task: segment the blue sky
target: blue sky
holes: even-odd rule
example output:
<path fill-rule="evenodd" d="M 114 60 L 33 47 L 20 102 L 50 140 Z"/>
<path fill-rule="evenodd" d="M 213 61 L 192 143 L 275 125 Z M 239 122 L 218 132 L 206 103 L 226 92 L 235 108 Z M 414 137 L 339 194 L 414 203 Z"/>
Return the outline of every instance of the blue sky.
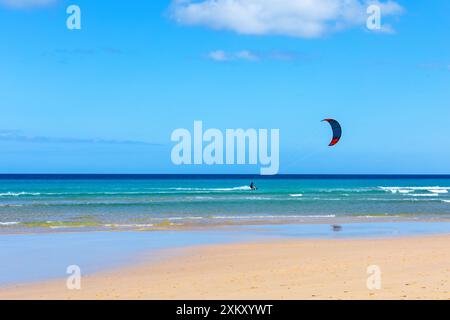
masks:
<path fill-rule="evenodd" d="M 367 6 L 366 1 L 351 0 L 347 7 L 326 7 L 342 4 L 342 0 L 317 0 L 313 7 L 306 0 L 278 1 L 250 0 L 262 10 L 253 11 L 237 0 L 229 7 L 221 0 L 211 7 L 211 0 L 176 2 L 167 0 L 141 1 L 116 1 L 0 0 L 0 173 L 258 173 L 259 166 L 174 166 L 170 161 L 171 133 L 178 128 L 192 129 L 194 120 L 202 120 L 206 128 L 280 128 L 280 173 L 450 173 L 450 149 L 448 145 L 448 121 L 450 117 L 450 4 L 447 0 L 424 1 L 382 1 L 382 30 L 376 32 L 365 29 L 365 17 L 358 10 Z M 334 148 L 327 148 L 331 130 L 319 120 L 329 117 L 339 119 L 344 129 L 343 140 Z M 68 30 L 66 9 L 69 4 L 78 4 L 82 14 L 82 30 Z"/>

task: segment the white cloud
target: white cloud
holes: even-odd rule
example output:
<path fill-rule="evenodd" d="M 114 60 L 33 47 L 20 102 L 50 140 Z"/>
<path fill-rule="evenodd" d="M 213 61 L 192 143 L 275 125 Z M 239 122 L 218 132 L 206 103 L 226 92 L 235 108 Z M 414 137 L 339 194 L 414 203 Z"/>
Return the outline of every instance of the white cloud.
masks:
<path fill-rule="evenodd" d="M 382 20 L 387 17 L 400 15 L 404 10 L 399 4 L 391 0 L 384 1 L 360 0 L 203 0 L 199 1 L 187 0 L 174 0 L 172 4 L 172 16 L 177 22 L 187 25 L 201 25 L 215 29 L 230 30 L 241 34 L 258 35 L 282 35 L 298 37 L 319 37 L 328 33 L 343 30 L 355 26 L 364 26 L 368 16 L 366 12 L 367 7 L 371 4 L 380 5 Z"/>
<path fill-rule="evenodd" d="M 0 0 L 0 5 L 1 5 L 13 8 L 20 8 L 41 7 L 45 6 L 50 5 L 58 1 L 59 0 Z"/>
<path fill-rule="evenodd" d="M 259 51 L 257 52 L 248 50 L 232 51 L 216 50 L 209 52 L 206 56 L 207 58 L 218 62 L 246 61 L 252 62 L 257 61 L 283 61 L 287 62 L 292 61 L 304 61 L 314 59 L 314 57 L 308 54 L 292 51 Z"/>
<path fill-rule="evenodd" d="M 216 50 L 211 52 L 207 55 L 209 59 L 220 62 L 231 61 L 242 60 L 251 61 L 255 61 L 259 60 L 259 56 L 256 54 L 252 52 L 247 50 L 243 50 L 236 52 L 226 52 L 222 50 Z"/>
<path fill-rule="evenodd" d="M 396 33 L 394 28 L 389 24 L 386 24 L 382 25 L 380 29 L 377 31 L 381 33 L 394 34 Z"/>
<path fill-rule="evenodd" d="M 236 52 L 236 57 L 240 59 L 254 61 L 259 59 L 257 55 L 249 51 L 245 50 L 241 51 L 240 50 L 237 54 Z"/>
<path fill-rule="evenodd" d="M 228 56 L 227 55 L 224 51 L 220 50 L 216 50 L 218 51 L 213 51 L 208 54 L 208 57 L 213 60 L 218 61 L 225 61 L 229 60 Z"/>

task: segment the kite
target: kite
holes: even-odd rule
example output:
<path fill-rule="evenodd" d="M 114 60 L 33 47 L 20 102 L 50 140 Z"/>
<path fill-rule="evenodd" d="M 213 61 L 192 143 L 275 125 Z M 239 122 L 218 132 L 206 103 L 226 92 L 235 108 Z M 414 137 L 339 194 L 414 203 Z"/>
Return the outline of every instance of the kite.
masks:
<path fill-rule="evenodd" d="M 336 145 L 339 141 L 342 135 L 342 130 L 341 126 L 338 121 L 337 121 L 333 119 L 325 119 L 321 121 L 325 121 L 329 123 L 332 129 L 333 133 L 333 137 L 329 145 L 330 147 Z"/>

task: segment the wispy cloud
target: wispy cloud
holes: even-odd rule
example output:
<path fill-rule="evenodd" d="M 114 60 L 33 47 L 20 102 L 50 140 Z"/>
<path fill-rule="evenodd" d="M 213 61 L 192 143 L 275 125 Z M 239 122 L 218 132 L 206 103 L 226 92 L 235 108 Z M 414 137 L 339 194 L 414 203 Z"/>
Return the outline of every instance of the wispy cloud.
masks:
<path fill-rule="evenodd" d="M 229 58 L 227 54 L 224 51 L 220 50 L 216 50 L 209 53 L 208 56 L 209 58 L 215 61 L 219 61 L 220 62 L 229 60 Z"/>
<path fill-rule="evenodd" d="M 44 7 L 55 3 L 59 0 L 0 0 L 0 5 L 16 9 L 23 9 L 37 7 Z"/>
<path fill-rule="evenodd" d="M 118 56 L 128 54 L 132 52 L 126 51 L 119 48 L 113 47 L 104 47 L 102 48 L 70 48 L 72 49 L 64 48 L 59 48 L 43 52 L 42 56 L 56 59 L 59 62 L 65 64 L 77 59 L 84 59 L 96 56 Z"/>
<path fill-rule="evenodd" d="M 215 61 L 219 62 L 232 61 L 240 60 L 249 61 L 256 61 L 260 59 L 260 58 L 257 54 L 247 50 L 243 50 L 236 52 L 226 52 L 223 50 L 216 50 L 208 53 L 208 58 Z"/>
<path fill-rule="evenodd" d="M 430 62 L 418 64 L 419 67 L 423 69 L 433 70 L 437 70 L 437 71 L 441 70 L 446 70 L 450 71 L 450 64 L 440 61 L 436 61 L 434 62 Z"/>
<path fill-rule="evenodd" d="M 92 55 L 96 53 L 96 50 L 92 49 L 56 49 L 53 52 L 56 54 L 69 55 Z"/>
<path fill-rule="evenodd" d="M 45 143 L 57 143 L 80 144 L 103 144 L 126 145 L 131 145 L 154 146 L 162 146 L 162 144 L 143 141 L 129 140 L 102 139 L 86 138 L 54 137 L 27 135 L 18 130 L 0 130 L 0 141 L 13 141 L 22 142 Z"/>
<path fill-rule="evenodd" d="M 257 52 L 252 51 L 248 50 L 242 50 L 233 52 L 229 52 L 222 50 L 216 50 L 208 53 L 207 57 L 212 60 L 218 62 L 245 61 L 253 62 L 258 61 L 265 61 L 269 60 L 284 61 L 307 60 L 311 59 L 311 56 L 291 51 L 279 51 Z"/>
<path fill-rule="evenodd" d="M 308 60 L 312 58 L 310 55 L 302 54 L 297 52 L 289 51 L 273 51 L 269 53 L 268 54 L 268 58 L 274 60 L 286 61 L 303 60 Z"/>
<path fill-rule="evenodd" d="M 259 57 L 255 54 L 247 50 L 243 50 L 236 53 L 236 57 L 242 60 L 254 61 L 259 60 Z"/>
<path fill-rule="evenodd" d="M 383 24 L 379 30 L 378 31 L 378 32 L 382 33 L 391 34 L 395 34 L 396 32 L 392 25 L 388 24 Z M 376 33 L 377 31 L 378 30 L 374 30 Z"/>
<path fill-rule="evenodd" d="M 90 56 L 98 54 L 105 54 L 118 55 L 127 53 L 123 50 L 119 48 L 111 47 L 106 47 L 97 49 L 91 48 L 82 48 L 68 49 L 58 48 L 53 50 L 47 51 L 42 54 L 46 55 L 69 56 Z"/>
<path fill-rule="evenodd" d="M 255 35 L 280 35 L 309 38 L 319 37 L 332 32 L 341 31 L 356 26 L 364 26 L 368 16 L 366 10 L 370 4 L 378 5 L 381 10 L 382 19 L 392 16 L 397 16 L 403 13 L 403 9 L 397 2 L 390 0 L 385 1 L 361 0 L 203 0 L 199 1 L 187 0 L 173 0 L 171 7 L 172 17 L 181 24 L 188 25 L 199 25 L 221 30 L 230 30 L 240 34 Z M 392 27 L 385 27 L 384 30 L 393 30 Z"/>

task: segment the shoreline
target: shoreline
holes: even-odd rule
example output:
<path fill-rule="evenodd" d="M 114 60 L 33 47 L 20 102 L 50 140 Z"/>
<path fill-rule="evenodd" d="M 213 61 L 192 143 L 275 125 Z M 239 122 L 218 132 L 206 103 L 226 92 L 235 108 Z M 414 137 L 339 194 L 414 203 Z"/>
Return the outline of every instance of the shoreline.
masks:
<path fill-rule="evenodd" d="M 302 219 L 297 218 L 293 219 L 259 219 L 252 220 L 244 217 L 240 220 L 225 220 L 221 222 L 214 223 L 208 222 L 203 223 L 199 222 L 187 223 L 168 223 L 143 226 L 136 225 L 124 227 L 119 225 L 115 227 L 110 224 L 106 224 L 100 227 L 80 226 L 76 227 L 67 226 L 45 227 L 16 227 L 19 225 L 0 226 L 0 236 L 5 235 L 45 234 L 50 233 L 113 232 L 141 232 L 164 231 L 196 231 L 213 230 L 225 228 L 242 227 L 263 226 L 308 225 L 327 225 L 340 224 L 391 223 L 414 222 L 423 223 L 450 222 L 450 217 L 434 217 L 408 216 L 370 215 L 365 216 L 360 216 L 324 217 L 316 218 L 306 217 Z"/>
<path fill-rule="evenodd" d="M 427 235 L 377 239 L 261 239 L 224 244 L 198 245 L 160 251 L 158 262 L 148 252 L 141 260 L 129 265 L 82 276 L 82 290 L 66 290 L 65 278 L 28 284 L 4 286 L 0 287 L 0 299 L 450 299 L 450 235 Z M 378 265 L 381 269 L 382 290 L 369 290 L 366 286 L 368 276 L 366 268 L 371 265 Z"/>
<path fill-rule="evenodd" d="M 300 240 L 304 241 L 327 240 L 383 240 L 411 237 L 450 235 L 450 222 L 401 221 L 403 222 L 372 222 L 340 224 L 341 228 L 336 231 L 328 224 L 288 224 L 229 226 L 210 228 L 153 230 L 149 231 L 96 231 L 35 233 L 0 235 L 0 262 L 0 286 L 43 281 L 65 277 L 67 266 L 78 265 L 85 276 L 106 271 L 138 262 L 141 256 L 152 254 L 155 259 L 159 259 L 162 251 L 207 245 L 216 245 L 257 241 Z"/>

